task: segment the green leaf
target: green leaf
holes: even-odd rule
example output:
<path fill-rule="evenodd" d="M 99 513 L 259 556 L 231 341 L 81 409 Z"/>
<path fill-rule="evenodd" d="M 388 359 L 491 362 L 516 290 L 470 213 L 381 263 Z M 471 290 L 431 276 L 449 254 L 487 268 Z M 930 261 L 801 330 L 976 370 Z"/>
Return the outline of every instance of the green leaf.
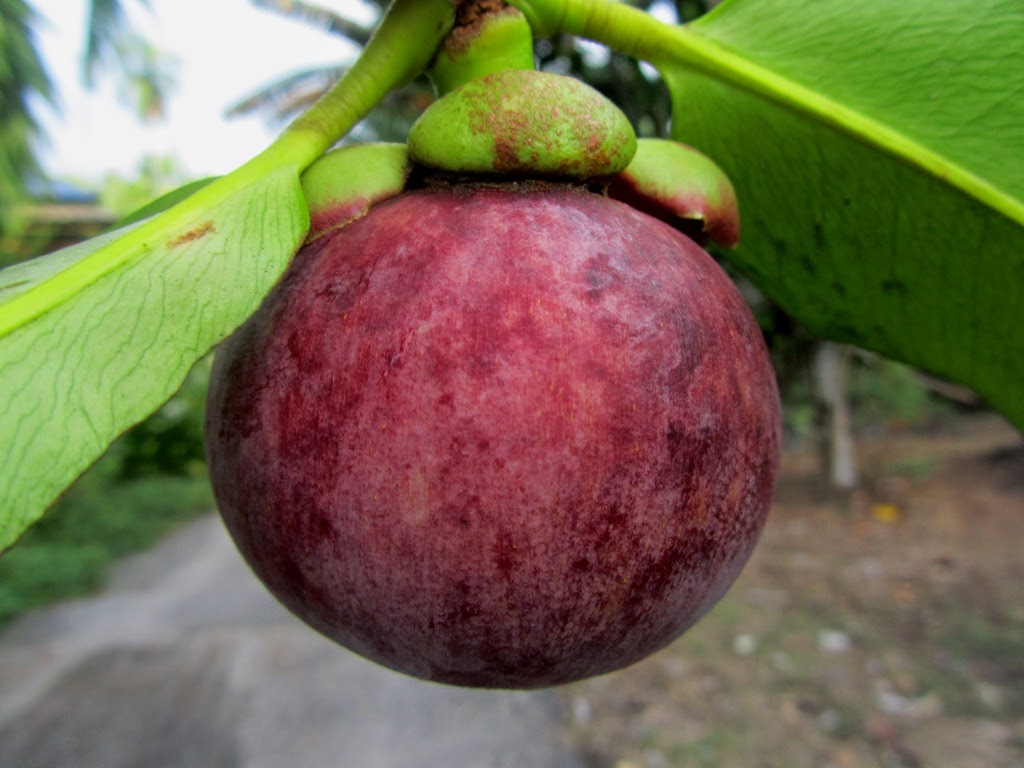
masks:
<path fill-rule="evenodd" d="M 4 471 L 0 479 L 0 549 L 8 545 L 123 431 L 146 416 L 177 390 L 194 363 L 254 311 L 287 264 L 306 233 L 308 218 L 295 169 L 272 171 L 214 206 L 194 209 L 185 221 L 135 229 L 124 236 L 54 254 L 35 268 L 30 287 L 0 306 L 15 309 L 0 316 L 5 325 L 0 353 L 0 423 L 4 436 L 17 435 L 26 439 L 4 442 L 0 450 Z"/>
<path fill-rule="evenodd" d="M 690 26 L 672 29 L 629 7 L 593 0 L 514 0 L 538 29 L 584 35 L 655 64 L 663 73 L 674 97 L 674 136 L 708 154 L 730 175 L 739 199 L 743 230 L 739 248 L 729 256 L 763 291 L 816 333 L 871 349 L 975 388 L 1019 427 L 1024 428 L 1024 128 L 1024 5 L 1018 0 L 864 0 L 729 0 Z"/>
<path fill-rule="evenodd" d="M 158 197 L 130 213 L 118 222 L 117 226 L 121 227 L 138 222 L 162 212 L 185 200 L 201 189 L 207 186 L 220 177 L 206 177 L 189 182 Z"/>
<path fill-rule="evenodd" d="M 0 306 L 10 301 L 56 275 L 95 252 L 115 242 L 126 234 L 130 228 L 126 226 L 100 235 L 89 240 L 37 258 L 15 264 L 0 271 Z M 5 311 L 0 317 L 0 323 L 13 324 L 12 316 Z"/>
<path fill-rule="evenodd" d="M 730 176 L 740 197 L 743 233 L 739 250 L 729 256 L 771 297 L 816 333 L 862 346 L 971 386 L 1024 428 L 1024 36 L 1024 7 L 1019 0 L 992 0 L 937 3 L 921 0 L 850 3 L 828 0 L 733 0 L 691 27 L 730 75 L 671 66 L 665 72 L 675 98 L 675 135 L 711 154 Z"/>
<path fill-rule="evenodd" d="M 160 406 L 179 386 L 194 363 L 251 315 L 281 274 L 308 231 L 309 216 L 299 174 L 363 117 L 388 91 L 423 72 L 454 19 L 450 0 L 395 0 L 360 59 L 325 97 L 299 118 L 263 153 L 233 172 L 202 187 L 162 213 L 82 245 L 0 272 L 0 464 L 0 551 L 10 545 L 117 436 Z M 181 195 L 154 204 L 154 213 Z"/>

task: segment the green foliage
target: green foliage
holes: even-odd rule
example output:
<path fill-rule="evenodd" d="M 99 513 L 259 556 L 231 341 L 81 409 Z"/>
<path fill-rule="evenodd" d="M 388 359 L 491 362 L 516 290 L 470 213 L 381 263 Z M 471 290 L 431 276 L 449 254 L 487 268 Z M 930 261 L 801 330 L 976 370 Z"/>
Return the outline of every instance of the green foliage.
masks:
<path fill-rule="evenodd" d="M 198 363 L 189 374 L 180 390 L 155 413 L 125 434 L 117 444 L 120 463 L 119 478 L 123 480 L 135 479 L 153 475 L 163 475 L 175 477 L 201 476 L 205 474 L 203 421 L 206 391 L 210 373 L 210 357 Z"/>
<path fill-rule="evenodd" d="M 854 432 L 867 431 L 888 425 L 899 426 L 925 426 L 930 420 L 950 412 L 952 406 L 931 390 L 914 369 L 904 364 L 855 350 L 849 368 L 846 395 L 852 418 Z M 793 375 L 783 382 L 783 422 L 786 434 L 799 441 L 811 438 L 819 427 L 818 423 L 820 404 L 813 389 L 810 373 L 805 370 L 802 376 Z M 921 470 L 907 465 L 906 475 Z M 810 366 L 810 357 L 803 365 Z"/>
<path fill-rule="evenodd" d="M 851 366 L 848 394 L 851 407 L 854 413 L 855 427 L 891 422 L 906 424 L 920 423 L 943 410 L 943 404 L 929 389 L 915 370 L 907 365 L 867 355 L 856 355 Z"/>
<path fill-rule="evenodd" d="M 1016 0 L 941 4 L 928 2 L 851 4 L 832 0 L 734 0 L 696 22 L 690 31 L 708 62 L 696 67 L 668 64 L 665 72 L 676 97 L 674 133 L 715 156 L 736 184 L 744 220 L 743 241 L 732 258 L 764 292 L 816 334 L 862 346 L 973 387 L 1019 426 L 1024 426 L 1024 325 L 1020 321 L 1024 292 L 1024 182 L 1019 172 L 1024 152 L 1024 17 Z"/>
<path fill-rule="evenodd" d="M 294 169 L 263 173 L 258 181 L 229 192 L 205 208 L 171 211 L 123 234 L 118 233 L 0 272 L 0 310 L 7 310 L 5 327 L 0 328 L 0 378 L 7 396 L 0 404 L 0 421 L 6 434 L 24 437 L 2 447 L 6 472 L 0 480 L 0 548 L 5 547 L 125 430 L 142 419 L 179 388 L 192 366 L 257 307 L 303 238 L 309 220 Z"/>
<path fill-rule="evenodd" d="M 0 477 L 0 549 L 8 547 L 123 432 L 159 407 L 180 387 L 192 365 L 252 314 L 286 267 L 308 231 L 309 215 L 298 176 L 389 92 L 424 70 L 453 21 L 449 0 L 397 0 L 360 59 L 328 95 L 297 120 L 267 150 L 237 170 L 206 185 L 190 197 L 145 221 L 80 245 L 0 272 L 0 390 L 6 394 L 0 402 L 0 458 L 6 470 Z"/>
<path fill-rule="evenodd" d="M 114 214 L 119 218 L 127 216 L 152 201 L 189 181 L 188 176 L 177 157 L 170 155 L 163 156 L 148 156 L 139 161 L 136 174 L 129 178 L 116 174 L 109 174 L 104 178 L 100 191 L 100 201 L 103 207 Z"/>
<path fill-rule="evenodd" d="M 40 128 L 28 105 L 29 95 L 34 94 L 49 99 L 52 93 L 52 86 L 36 50 L 31 30 L 37 19 L 29 5 L 23 0 L 0 0 L 0 99 L 0 208 L 0 233 L 5 227 L 5 219 L 11 215 L 9 203 L 23 196 L 25 178 L 38 171 L 33 145 L 40 135 Z"/>

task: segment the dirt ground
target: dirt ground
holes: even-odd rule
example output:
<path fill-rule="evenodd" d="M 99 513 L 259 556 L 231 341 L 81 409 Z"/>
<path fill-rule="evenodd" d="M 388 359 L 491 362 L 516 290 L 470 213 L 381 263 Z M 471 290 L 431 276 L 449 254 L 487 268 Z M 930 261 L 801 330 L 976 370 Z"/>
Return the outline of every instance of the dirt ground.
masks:
<path fill-rule="evenodd" d="M 722 602 L 694 628 L 666 650 L 627 670 L 562 689 L 574 741 L 594 768 L 771 768 L 883 766 L 887 768 L 1001 768 L 1024 764 L 1024 441 L 1006 423 L 988 414 L 955 417 L 921 432 L 893 430 L 860 440 L 857 451 L 865 481 L 856 494 L 834 494 L 823 485 L 815 453 L 809 447 L 786 452 L 771 520 L 750 563 Z"/>

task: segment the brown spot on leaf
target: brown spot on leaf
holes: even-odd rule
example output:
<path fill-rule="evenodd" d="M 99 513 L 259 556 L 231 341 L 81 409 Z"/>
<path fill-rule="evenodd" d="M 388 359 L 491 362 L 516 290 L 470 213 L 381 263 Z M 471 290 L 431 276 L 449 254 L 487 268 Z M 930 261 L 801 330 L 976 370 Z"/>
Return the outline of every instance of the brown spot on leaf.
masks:
<path fill-rule="evenodd" d="M 168 241 L 167 247 L 172 249 L 199 239 L 209 234 L 216 232 L 215 226 L 212 220 L 209 220 L 188 231 L 183 233 Z"/>

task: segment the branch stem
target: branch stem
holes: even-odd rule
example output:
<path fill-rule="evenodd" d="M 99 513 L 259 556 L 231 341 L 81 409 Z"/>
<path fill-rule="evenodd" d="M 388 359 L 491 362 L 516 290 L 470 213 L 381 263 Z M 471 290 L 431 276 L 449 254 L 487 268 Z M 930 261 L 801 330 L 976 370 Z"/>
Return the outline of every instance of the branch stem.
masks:
<path fill-rule="evenodd" d="M 275 164 L 280 161 L 305 168 L 345 135 L 391 90 L 404 85 L 426 70 L 438 47 L 454 23 L 454 9 L 451 0 L 394 0 L 362 53 L 353 65 L 323 97 L 295 120 L 268 149 L 252 161 L 263 163 L 272 157 Z"/>

